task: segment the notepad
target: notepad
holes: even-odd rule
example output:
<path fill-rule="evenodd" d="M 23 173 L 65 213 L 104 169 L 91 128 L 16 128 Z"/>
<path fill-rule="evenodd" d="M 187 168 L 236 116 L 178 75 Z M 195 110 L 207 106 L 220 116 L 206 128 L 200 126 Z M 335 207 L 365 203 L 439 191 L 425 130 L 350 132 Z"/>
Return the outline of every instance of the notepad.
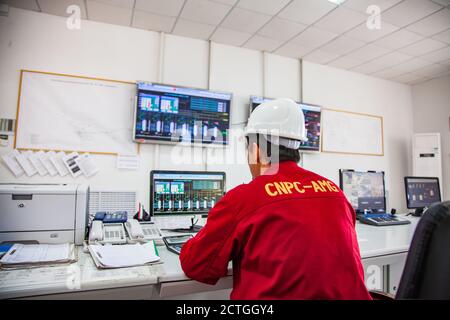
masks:
<path fill-rule="evenodd" d="M 108 245 L 104 246 L 100 245 L 89 245 L 88 248 L 91 255 L 97 267 L 101 269 L 117 268 L 138 266 L 160 262 L 160 257 L 158 256 L 154 241 L 143 244 L 123 245 Z"/>
<path fill-rule="evenodd" d="M 39 266 L 48 265 L 70 263 L 76 261 L 76 256 L 74 244 L 65 243 L 67 244 L 14 244 L 5 254 L 0 261 L 0 266 L 3 268 L 15 268 Z"/>

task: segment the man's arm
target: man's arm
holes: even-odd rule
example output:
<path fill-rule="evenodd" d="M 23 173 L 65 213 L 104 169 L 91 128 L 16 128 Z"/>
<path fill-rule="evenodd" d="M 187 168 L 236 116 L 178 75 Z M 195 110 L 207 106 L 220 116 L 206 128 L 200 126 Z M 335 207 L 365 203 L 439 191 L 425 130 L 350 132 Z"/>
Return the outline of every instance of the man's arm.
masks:
<path fill-rule="evenodd" d="M 196 236 L 183 245 L 180 255 L 180 261 L 183 270 L 188 277 L 198 281 L 210 284 L 215 284 L 219 279 L 227 274 L 227 270 L 228 264 L 232 257 L 234 233 L 236 228 L 236 216 L 239 209 L 234 196 L 237 190 L 232 190 L 223 197 L 209 213 L 207 223 Z"/>

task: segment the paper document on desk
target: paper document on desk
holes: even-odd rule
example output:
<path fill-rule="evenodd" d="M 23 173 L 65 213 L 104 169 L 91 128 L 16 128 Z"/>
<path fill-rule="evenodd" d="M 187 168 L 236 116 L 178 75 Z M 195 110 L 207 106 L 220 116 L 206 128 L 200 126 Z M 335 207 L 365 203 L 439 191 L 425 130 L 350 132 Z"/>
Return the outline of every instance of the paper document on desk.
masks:
<path fill-rule="evenodd" d="M 73 244 L 65 243 L 67 244 L 14 244 L 2 258 L 0 261 L 0 266 L 3 268 L 18 268 L 38 266 L 51 265 L 56 264 L 71 263 L 76 261 L 75 248 Z"/>
<path fill-rule="evenodd" d="M 139 266 L 159 262 L 160 258 L 157 253 L 155 245 L 153 241 L 144 244 L 126 245 L 108 245 L 104 246 L 100 245 L 89 245 L 88 248 L 91 255 L 95 263 L 98 268 L 117 268 Z"/>

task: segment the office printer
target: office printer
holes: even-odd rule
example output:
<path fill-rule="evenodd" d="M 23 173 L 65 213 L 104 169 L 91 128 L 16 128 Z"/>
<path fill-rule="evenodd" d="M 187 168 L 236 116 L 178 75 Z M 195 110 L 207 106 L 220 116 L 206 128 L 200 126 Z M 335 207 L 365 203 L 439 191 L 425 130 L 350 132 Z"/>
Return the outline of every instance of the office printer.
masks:
<path fill-rule="evenodd" d="M 89 186 L 77 184 L 0 184 L 0 242 L 35 241 L 39 243 L 74 243 L 80 246 L 84 239 L 88 216 Z"/>

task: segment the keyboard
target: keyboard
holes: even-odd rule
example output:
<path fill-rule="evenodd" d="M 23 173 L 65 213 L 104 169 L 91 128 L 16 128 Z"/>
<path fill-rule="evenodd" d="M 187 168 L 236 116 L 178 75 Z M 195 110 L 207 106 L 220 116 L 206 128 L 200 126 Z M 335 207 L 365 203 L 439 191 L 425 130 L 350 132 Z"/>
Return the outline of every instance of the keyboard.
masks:
<path fill-rule="evenodd" d="M 408 220 L 400 218 L 390 214 L 368 214 L 364 215 L 360 215 L 357 217 L 360 222 L 364 224 L 372 225 L 377 226 L 403 225 L 412 223 Z"/>

